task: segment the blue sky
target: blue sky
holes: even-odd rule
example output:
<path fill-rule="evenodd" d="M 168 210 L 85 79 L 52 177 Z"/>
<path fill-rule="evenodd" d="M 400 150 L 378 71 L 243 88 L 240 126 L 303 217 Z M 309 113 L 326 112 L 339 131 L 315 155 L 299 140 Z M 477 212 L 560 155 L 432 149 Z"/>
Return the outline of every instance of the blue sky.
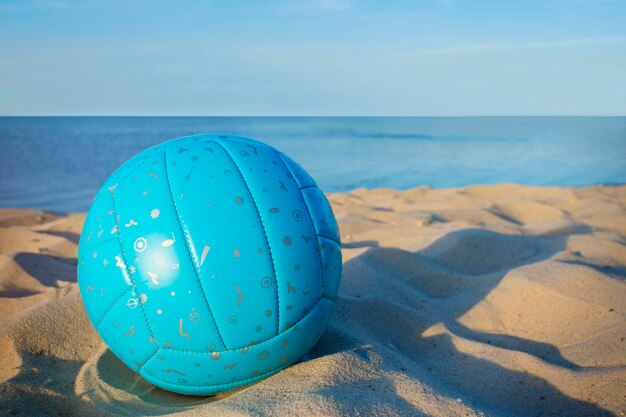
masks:
<path fill-rule="evenodd" d="M 626 114 L 626 1 L 603 0 L 483 1 L 430 0 L 402 1 L 310 0 L 254 2 L 228 1 L 92 1 L 0 0 L 0 114 L 5 115 L 620 115 Z"/>

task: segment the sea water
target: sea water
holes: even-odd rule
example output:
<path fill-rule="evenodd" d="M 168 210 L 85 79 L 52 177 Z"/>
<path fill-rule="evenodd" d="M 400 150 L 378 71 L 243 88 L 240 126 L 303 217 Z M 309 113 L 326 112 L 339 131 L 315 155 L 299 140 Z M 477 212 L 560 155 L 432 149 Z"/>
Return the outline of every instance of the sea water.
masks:
<path fill-rule="evenodd" d="M 258 139 L 281 150 L 306 168 L 325 192 L 344 192 L 360 187 L 386 187 L 405 189 L 423 185 L 439 188 L 478 184 L 517 183 L 530 185 L 573 186 L 626 183 L 626 117 L 414 117 L 408 118 L 354 117 L 0 117 L 0 207 L 32 207 L 65 212 L 86 211 L 97 189 L 114 169 L 135 154 L 150 146 L 172 138 L 199 133 L 231 133 Z"/>

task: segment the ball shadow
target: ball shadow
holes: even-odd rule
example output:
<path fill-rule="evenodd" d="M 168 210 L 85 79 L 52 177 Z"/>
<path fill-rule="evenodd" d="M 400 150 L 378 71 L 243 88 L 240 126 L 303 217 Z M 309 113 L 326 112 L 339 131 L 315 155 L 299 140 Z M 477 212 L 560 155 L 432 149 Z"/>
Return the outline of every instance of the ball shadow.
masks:
<path fill-rule="evenodd" d="M 586 369 L 563 356 L 558 346 L 514 336 L 472 330 L 460 323 L 458 319 L 486 297 L 512 269 L 547 259 L 566 248 L 567 236 L 544 237 L 507 235 L 481 229 L 465 229 L 446 234 L 424 249 L 415 253 L 398 248 L 382 247 L 371 241 L 351 243 L 352 248 L 369 247 L 365 252 L 344 264 L 343 280 L 335 315 L 330 328 L 309 355 L 313 358 L 340 353 L 356 355 L 363 346 L 373 346 L 382 359 L 382 369 L 400 369 L 409 376 L 423 382 L 442 395 L 459 399 L 488 414 L 596 416 L 613 416 L 611 412 L 595 404 L 570 397 L 546 380 L 534 374 L 506 368 L 485 358 L 469 355 L 457 348 L 454 338 L 524 353 L 550 365 L 569 371 L 582 372 Z M 378 378 L 377 382 L 339 384 L 324 388 L 319 394 L 344 398 L 354 397 L 355 404 L 364 404 L 358 411 L 366 414 L 373 409 L 355 393 L 368 391 L 367 384 L 379 384 L 379 390 L 393 383 L 392 379 Z M 444 332 L 425 336 L 424 331 L 438 325 Z M 405 401 L 394 397 L 388 401 Z"/>

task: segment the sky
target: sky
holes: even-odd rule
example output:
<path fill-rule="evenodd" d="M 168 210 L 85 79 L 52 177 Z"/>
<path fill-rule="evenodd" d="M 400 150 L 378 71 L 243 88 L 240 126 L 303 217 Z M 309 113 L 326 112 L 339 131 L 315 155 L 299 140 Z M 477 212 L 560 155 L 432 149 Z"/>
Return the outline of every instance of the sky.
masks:
<path fill-rule="evenodd" d="M 537 1 L 433 0 L 395 1 L 319 0 L 263 1 L 126 1 L 0 0 L 0 115 L 200 115 L 204 116 L 273 115 L 347 116 L 352 115 L 431 116 L 522 115 L 626 115 L 626 0 L 543 0 Z"/>

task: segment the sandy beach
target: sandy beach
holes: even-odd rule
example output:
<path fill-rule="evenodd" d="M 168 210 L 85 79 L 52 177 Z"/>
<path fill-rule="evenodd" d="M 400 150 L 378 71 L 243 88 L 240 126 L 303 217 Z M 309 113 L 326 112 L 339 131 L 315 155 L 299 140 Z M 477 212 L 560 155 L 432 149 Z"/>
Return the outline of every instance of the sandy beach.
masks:
<path fill-rule="evenodd" d="M 64 215 L 26 209 L 0 209 L 0 415 L 103 416 L 107 415 L 258 416 L 626 416 L 626 187 L 547 188 L 506 185 L 445 189 L 416 188 L 408 191 L 359 189 L 348 193 L 329 195 L 342 233 L 344 272 L 337 308 L 331 326 L 314 349 L 295 365 L 266 380 L 236 392 L 210 397 L 186 397 L 159 390 L 131 371 L 109 352 L 88 320 L 76 282 L 77 245 L 85 214 Z"/>

